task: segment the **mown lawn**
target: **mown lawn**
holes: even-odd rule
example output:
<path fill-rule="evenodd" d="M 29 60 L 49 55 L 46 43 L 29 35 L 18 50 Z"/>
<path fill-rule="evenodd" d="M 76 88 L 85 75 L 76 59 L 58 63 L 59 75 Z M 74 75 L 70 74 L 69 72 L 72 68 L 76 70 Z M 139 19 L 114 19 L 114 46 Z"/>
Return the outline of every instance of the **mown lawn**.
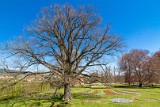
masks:
<path fill-rule="evenodd" d="M 160 107 L 160 88 L 126 88 L 128 87 L 122 88 L 104 88 L 98 87 L 94 88 L 84 87 L 76 87 L 72 89 L 73 100 L 67 103 L 69 104 L 62 104 L 62 100 L 59 98 L 54 98 L 52 97 L 53 91 L 51 90 L 43 92 L 25 96 L 17 97 L 0 101 L 0 107 L 50 107 L 53 101 L 55 103 L 53 107 L 59 107 L 59 106 L 56 105 L 61 105 L 60 107 L 65 107 L 63 106 L 72 107 Z M 125 98 L 133 100 L 133 103 L 126 104 L 114 103 L 110 102 L 110 98 L 111 100 L 113 98 Z M 59 91 L 62 92 L 62 91 L 63 90 Z"/>

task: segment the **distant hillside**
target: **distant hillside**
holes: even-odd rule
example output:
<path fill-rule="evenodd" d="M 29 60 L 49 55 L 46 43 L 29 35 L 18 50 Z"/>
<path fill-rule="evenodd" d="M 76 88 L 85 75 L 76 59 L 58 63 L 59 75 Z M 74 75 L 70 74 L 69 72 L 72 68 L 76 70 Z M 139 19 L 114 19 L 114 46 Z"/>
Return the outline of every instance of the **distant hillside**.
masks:
<path fill-rule="evenodd" d="M 23 73 L 24 74 L 24 73 L 34 73 L 34 72 L 31 72 L 31 71 L 16 71 L 16 70 L 9 70 L 6 72 L 4 71 L 4 69 L 0 68 L 0 75 L 3 75 L 8 73 Z M 48 71 L 46 73 L 48 73 Z M 35 73 L 36 73 L 36 72 Z M 40 72 L 39 72 L 40 73 Z M 43 72 L 42 73 L 43 73 Z"/>
<path fill-rule="evenodd" d="M 5 69 L 0 69 L 0 75 L 1 75 L 8 73 L 3 70 Z M 18 71 L 12 70 L 8 70 L 8 72 L 13 73 Z"/>
<path fill-rule="evenodd" d="M 5 73 L 3 69 L 0 69 L 0 75 Z"/>

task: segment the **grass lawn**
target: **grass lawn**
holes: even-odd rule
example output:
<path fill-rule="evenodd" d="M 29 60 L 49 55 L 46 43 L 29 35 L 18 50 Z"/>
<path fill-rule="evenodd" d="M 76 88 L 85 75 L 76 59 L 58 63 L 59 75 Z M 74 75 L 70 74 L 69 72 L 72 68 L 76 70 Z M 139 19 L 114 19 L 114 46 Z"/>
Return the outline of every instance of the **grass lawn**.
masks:
<path fill-rule="evenodd" d="M 67 107 L 160 107 L 160 88 L 126 88 L 128 87 L 122 88 L 97 88 L 86 88 L 77 87 L 73 88 L 72 89 L 73 100 L 68 103 Z M 52 100 L 48 99 L 47 98 L 47 97 L 52 95 L 53 91 L 52 90 L 38 94 L 36 94 L 29 96 L 18 97 L 6 100 L 4 100 L 0 101 L 0 107 L 50 107 L 52 102 L 56 102 L 54 107 L 58 107 L 57 105 L 61 103 L 61 102 L 62 101 L 57 98 L 52 98 Z M 134 101 L 132 102 L 134 103 L 123 104 L 117 103 L 113 103 L 109 100 L 113 98 L 126 98 Z M 60 104 L 63 105 L 65 104 Z"/>

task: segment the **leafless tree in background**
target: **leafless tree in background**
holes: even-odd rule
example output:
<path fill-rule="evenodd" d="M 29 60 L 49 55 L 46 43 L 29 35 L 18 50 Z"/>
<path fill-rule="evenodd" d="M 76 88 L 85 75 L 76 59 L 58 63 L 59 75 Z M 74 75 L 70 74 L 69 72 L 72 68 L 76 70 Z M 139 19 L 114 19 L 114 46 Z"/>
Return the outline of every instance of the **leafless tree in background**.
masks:
<path fill-rule="evenodd" d="M 119 62 L 120 68 L 125 74 L 125 78 L 126 82 L 128 82 L 129 86 L 131 82 L 137 82 L 139 83 L 139 87 L 142 87 L 142 84 L 145 83 L 149 83 L 151 78 L 152 77 L 154 73 L 151 59 L 148 54 L 149 54 L 149 52 L 145 50 L 132 50 L 128 53 L 123 55 L 120 60 Z"/>
<path fill-rule="evenodd" d="M 139 87 L 142 87 L 142 84 L 147 81 L 148 81 L 148 77 L 150 76 L 150 72 L 149 74 L 148 71 L 147 72 L 149 66 L 145 64 L 147 64 L 149 60 L 148 54 L 150 53 L 148 51 L 144 50 L 132 50 L 131 53 L 131 61 L 132 65 L 131 63 L 133 70 L 134 74 L 135 73 L 137 80 L 139 84 Z"/>
<path fill-rule="evenodd" d="M 131 78 L 132 71 L 130 70 L 132 70 L 131 67 L 131 61 L 130 54 L 124 54 L 121 58 L 119 62 L 120 70 L 124 73 L 125 77 L 123 78 L 125 78 L 125 82 L 128 83 L 129 87 L 132 81 Z"/>
<path fill-rule="evenodd" d="M 110 84 L 114 82 L 114 74 L 113 76 L 111 68 L 112 67 L 108 66 L 104 65 L 106 66 L 101 66 L 102 69 L 99 74 L 100 76 L 100 81 L 103 85 L 108 86 L 112 87 L 110 86 L 113 84 Z"/>
<path fill-rule="evenodd" d="M 157 53 L 156 51 L 150 59 L 151 67 L 151 68 L 153 72 L 153 76 L 152 76 L 150 81 L 156 83 L 160 83 L 160 77 L 159 79 L 160 75 L 160 53 L 158 50 Z"/>
<path fill-rule="evenodd" d="M 35 64 L 39 64 L 44 66 L 63 80 L 64 92 L 64 100 L 71 100 L 72 96 L 71 95 L 71 87 L 72 81 L 78 77 L 83 72 L 90 67 L 101 65 L 101 59 L 109 56 L 116 55 L 120 51 L 124 44 L 117 35 L 108 35 L 108 25 L 106 28 L 102 28 L 101 23 L 101 19 L 92 8 L 88 7 L 84 8 L 83 6 L 79 8 L 74 8 L 68 4 L 63 6 L 55 5 L 48 8 L 43 9 L 42 14 L 36 20 L 29 29 L 29 34 L 26 36 L 22 36 L 16 39 L 12 42 L 9 42 L 4 48 L 12 55 L 19 55 L 24 61 L 28 62 L 28 66 L 31 66 Z"/>

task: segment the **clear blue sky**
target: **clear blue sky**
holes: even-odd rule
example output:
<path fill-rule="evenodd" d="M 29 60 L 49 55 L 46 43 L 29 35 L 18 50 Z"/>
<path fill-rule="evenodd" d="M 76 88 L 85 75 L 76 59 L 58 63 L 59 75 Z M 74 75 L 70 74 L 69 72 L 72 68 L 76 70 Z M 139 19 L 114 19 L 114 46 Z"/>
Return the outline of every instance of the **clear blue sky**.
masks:
<path fill-rule="evenodd" d="M 149 50 L 153 52 L 154 51 L 159 50 L 160 46 L 160 0 L 0 0 L 0 42 L 2 42 L 10 39 L 14 36 L 19 35 L 21 34 L 25 26 L 30 24 L 36 17 L 36 15 L 40 12 L 42 8 L 50 5 L 55 3 L 58 4 L 62 4 L 69 3 L 74 6 L 81 5 L 88 5 L 92 4 L 96 8 L 99 13 L 103 18 L 103 23 L 107 23 L 109 22 L 112 28 L 112 32 L 118 34 L 122 36 L 126 42 L 128 46 L 128 50 L 131 49 L 145 49 Z"/>

